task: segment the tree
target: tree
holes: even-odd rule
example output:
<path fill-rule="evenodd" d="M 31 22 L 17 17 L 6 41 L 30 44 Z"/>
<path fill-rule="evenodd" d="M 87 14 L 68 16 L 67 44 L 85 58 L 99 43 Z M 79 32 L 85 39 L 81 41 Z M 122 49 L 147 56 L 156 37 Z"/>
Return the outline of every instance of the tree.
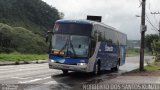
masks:
<path fill-rule="evenodd" d="M 160 40 L 154 40 L 152 44 L 151 44 L 153 52 L 155 53 L 156 59 L 160 61 Z"/>
<path fill-rule="evenodd" d="M 15 27 L 23 27 L 27 29 L 32 31 L 34 33 L 41 35 L 41 36 L 45 34 L 48 30 L 52 30 L 54 24 L 56 20 L 57 20 L 63 17 L 65 15 L 59 13 L 57 9 L 49 5 L 41 0 L 0 0 L 0 7 L 1 5 L 0 12 L 0 23 L 8 24 L 9 25 Z"/>
<path fill-rule="evenodd" d="M 152 50 L 153 52 L 151 45 L 151 44 L 154 40 L 158 40 L 159 38 L 160 37 L 156 34 L 149 34 L 145 36 L 145 47 L 148 51 L 152 52 L 153 55 L 153 53 Z"/>

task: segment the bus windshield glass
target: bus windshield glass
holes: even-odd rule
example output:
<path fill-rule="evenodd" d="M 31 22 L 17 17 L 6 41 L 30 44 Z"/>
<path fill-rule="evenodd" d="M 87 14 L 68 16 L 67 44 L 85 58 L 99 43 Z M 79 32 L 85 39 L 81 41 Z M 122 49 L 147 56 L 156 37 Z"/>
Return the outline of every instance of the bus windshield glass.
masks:
<path fill-rule="evenodd" d="M 54 27 L 54 33 L 57 34 L 71 34 L 75 35 L 90 36 L 91 35 L 92 27 L 92 25 L 90 24 L 86 24 L 72 23 L 56 23 Z"/>
<path fill-rule="evenodd" d="M 55 51 L 59 53 L 55 53 L 59 55 L 62 51 L 63 53 L 62 52 L 63 56 L 68 57 L 86 57 L 88 56 L 89 44 L 89 37 L 87 36 L 71 35 L 61 34 L 55 34 L 53 37 L 52 41 L 53 40 L 52 46 L 53 44 L 53 51 Z"/>

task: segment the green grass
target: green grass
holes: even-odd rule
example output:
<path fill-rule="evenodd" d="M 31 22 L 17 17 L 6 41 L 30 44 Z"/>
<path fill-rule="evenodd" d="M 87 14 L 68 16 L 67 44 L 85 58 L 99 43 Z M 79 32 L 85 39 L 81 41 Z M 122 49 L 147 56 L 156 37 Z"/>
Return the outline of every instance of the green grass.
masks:
<path fill-rule="evenodd" d="M 48 57 L 47 53 L 46 55 L 30 54 L 21 54 L 13 53 L 11 54 L 0 54 L 0 62 L 11 61 L 15 62 L 16 61 L 27 61 L 40 60 L 46 60 Z"/>
<path fill-rule="evenodd" d="M 160 62 L 155 62 L 151 64 L 144 67 L 144 72 L 153 72 L 160 71 Z M 136 69 L 130 72 L 126 72 L 129 73 L 139 73 L 140 72 L 139 69 Z"/>
<path fill-rule="evenodd" d="M 140 54 L 140 52 L 138 51 L 131 50 L 127 50 L 126 56 L 129 57 L 139 56 Z M 144 51 L 144 55 L 147 56 L 152 56 L 151 52 Z"/>
<path fill-rule="evenodd" d="M 160 62 L 155 62 L 150 65 L 145 66 L 144 70 L 145 68 L 145 71 L 150 71 L 148 72 L 153 71 L 160 71 Z"/>
<path fill-rule="evenodd" d="M 136 52 L 127 52 L 126 56 L 128 57 L 132 57 L 137 56 L 140 54 Z"/>

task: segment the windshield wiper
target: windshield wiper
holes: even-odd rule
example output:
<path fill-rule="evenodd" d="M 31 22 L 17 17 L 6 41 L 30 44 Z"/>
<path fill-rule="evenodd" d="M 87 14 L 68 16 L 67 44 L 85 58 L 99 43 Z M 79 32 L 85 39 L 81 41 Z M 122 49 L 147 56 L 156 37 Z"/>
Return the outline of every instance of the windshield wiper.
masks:
<path fill-rule="evenodd" d="M 68 44 L 68 39 L 65 44 L 62 48 L 62 49 L 58 51 L 58 55 L 60 55 L 60 52 L 65 49 Z"/>
<path fill-rule="evenodd" d="M 75 51 L 74 47 L 70 39 L 70 44 L 73 51 L 74 57 L 77 57 L 77 55 Z"/>

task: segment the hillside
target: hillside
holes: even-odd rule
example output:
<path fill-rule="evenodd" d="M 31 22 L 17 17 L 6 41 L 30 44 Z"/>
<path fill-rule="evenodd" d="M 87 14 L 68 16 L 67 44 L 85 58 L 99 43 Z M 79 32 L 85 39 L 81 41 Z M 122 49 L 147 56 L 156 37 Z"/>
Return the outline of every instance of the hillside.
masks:
<path fill-rule="evenodd" d="M 52 30 L 54 23 L 57 19 L 61 19 L 60 18 L 58 10 L 53 7 L 50 6 L 41 0 L 0 0 L 0 7 L 1 5 L 0 12 L 0 53 L 11 53 L 15 52 L 27 54 L 33 53 L 38 54 L 43 54 L 47 52 L 48 48 L 47 44 L 45 42 L 45 35 L 48 30 Z"/>
<path fill-rule="evenodd" d="M 60 18 L 58 10 L 53 7 L 50 6 L 44 2 L 40 0 L 0 0 L 0 7 L 1 5 L 0 12 L 0 23 L 8 24 L 9 25 L 15 27 L 23 27 L 27 29 L 32 31 L 37 34 L 44 35 L 45 32 L 52 29 L 55 21 L 56 20 Z"/>

